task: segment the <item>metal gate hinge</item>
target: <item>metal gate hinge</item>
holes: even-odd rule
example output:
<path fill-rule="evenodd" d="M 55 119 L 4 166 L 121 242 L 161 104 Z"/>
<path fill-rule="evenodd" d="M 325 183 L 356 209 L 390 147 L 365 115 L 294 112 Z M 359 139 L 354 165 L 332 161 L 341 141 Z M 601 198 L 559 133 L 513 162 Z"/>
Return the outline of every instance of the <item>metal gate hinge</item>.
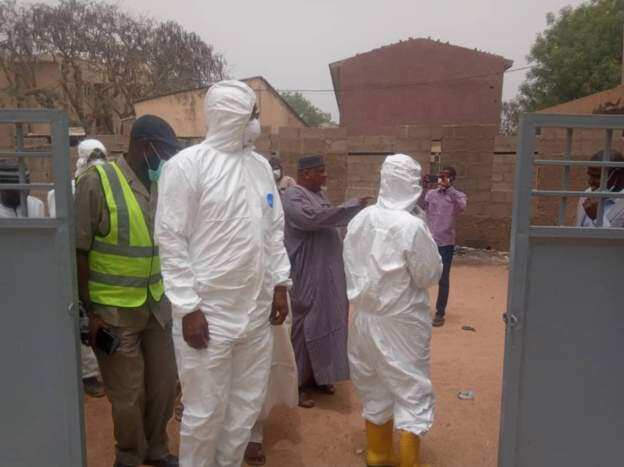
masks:
<path fill-rule="evenodd" d="M 516 326 L 518 322 L 518 320 L 517 316 L 513 314 L 509 315 L 508 313 L 503 313 L 502 318 L 506 325 L 507 324 L 512 328 Z"/>

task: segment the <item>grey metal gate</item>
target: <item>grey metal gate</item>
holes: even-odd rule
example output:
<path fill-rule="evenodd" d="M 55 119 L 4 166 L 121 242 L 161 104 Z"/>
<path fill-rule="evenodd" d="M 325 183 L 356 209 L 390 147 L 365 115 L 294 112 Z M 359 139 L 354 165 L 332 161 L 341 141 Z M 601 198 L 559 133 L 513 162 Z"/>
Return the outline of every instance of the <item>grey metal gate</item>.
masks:
<path fill-rule="evenodd" d="M 67 117 L 64 112 L 55 110 L 0 110 L 0 125 L 15 125 L 16 150 L 0 152 L 0 157 L 18 158 L 21 167 L 19 184 L 3 185 L 3 189 L 16 189 L 24 192 L 23 201 L 28 190 L 56 190 L 56 218 L 35 219 L 31 218 L 0 219 L 0 257 L 2 261 L 0 272 L 0 295 L 3 323 L 0 329 L 0 367 L 3 373 L 0 388 L 0 465 L 4 467 L 71 467 L 85 465 L 84 437 L 79 368 L 79 350 L 73 226 L 70 202 L 71 198 Z M 51 149 L 37 152 L 24 149 L 24 127 L 30 124 L 49 124 L 51 129 Z M 54 183 L 26 183 L 24 176 L 24 159 L 51 158 Z"/>
<path fill-rule="evenodd" d="M 499 467 L 529 467 L 555 466 L 602 467 L 624 465 L 622 450 L 624 439 L 624 229 L 564 227 L 566 204 L 583 196 L 602 198 L 623 198 L 624 194 L 609 193 L 605 190 L 607 168 L 624 165 L 606 162 L 615 135 L 621 137 L 624 126 L 624 116 L 572 116 L 531 114 L 524 117 L 520 135 L 512 236 L 512 258 L 508 300 Z M 603 162 L 576 161 L 571 158 L 572 136 L 576 128 L 604 129 L 605 155 Z M 566 146 L 563 159 L 535 158 L 536 129 L 565 128 Z M 601 189 L 590 194 L 569 189 L 570 169 L 579 166 L 602 166 Z M 559 220 L 552 225 L 531 225 L 532 200 L 543 197 L 560 198 Z M 533 187 L 533 169 L 538 166 L 562 167 L 561 190 L 538 190 Z"/>

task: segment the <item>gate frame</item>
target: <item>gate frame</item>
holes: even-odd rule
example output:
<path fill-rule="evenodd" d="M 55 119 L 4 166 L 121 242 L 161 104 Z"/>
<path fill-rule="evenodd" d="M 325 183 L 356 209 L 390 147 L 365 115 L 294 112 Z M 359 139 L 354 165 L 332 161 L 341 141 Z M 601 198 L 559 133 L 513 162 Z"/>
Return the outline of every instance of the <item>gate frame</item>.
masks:
<path fill-rule="evenodd" d="M 520 391 L 519 382 L 522 375 L 525 340 L 523 326 L 526 308 L 530 239 L 535 238 L 562 239 L 624 239 L 624 228 L 587 228 L 563 226 L 567 198 L 591 197 L 604 198 L 624 198 L 624 193 L 606 192 L 606 172 L 609 167 L 624 167 L 624 163 L 608 162 L 613 130 L 624 130 L 624 115 L 572 115 L 527 113 L 521 117 L 517 154 L 517 163 L 513 210 L 506 324 L 498 463 L 499 467 L 519 467 L 515 459 L 518 446 L 518 427 L 516 423 L 520 410 Z M 600 162 L 571 160 L 572 129 L 593 129 L 606 131 L 604 160 Z M 567 129 L 566 146 L 563 160 L 535 159 L 536 131 L 542 128 Z M 560 197 L 559 226 L 531 226 L 531 201 L 533 197 Z M 602 168 L 601 189 L 593 192 L 570 191 L 568 186 L 569 169 L 573 166 L 593 166 Z M 533 190 L 533 166 L 564 166 L 563 190 Z M 602 205 L 597 217 L 600 226 L 602 222 Z"/>
<path fill-rule="evenodd" d="M 30 218 L 0 219 L 0 230 L 55 230 L 54 246 L 58 256 L 66 264 L 61 264 L 59 268 L 70 271 L 64 286 L 58 290 L 61 301 L 67 305 L 66 313 L 73 322 L 74 348 L 74 359 L 69 358 L 64 361 L 63 373 L 67 375 L 75 375 L 75 385 L 68 381 L 66 397 L 59 402 L 64 404 L 68 413 L 67 424 L 61 428 L 67 429 L 67 444 L 58 447 L 66 452 L 70 467 L 86 466 L 86 457 L 83 402 L 84 396 L 81 384 L 80 346 L 79 333 L 79 314 L 77 288 L 74 221 L 72 209 L 71 177 L 69 167 L 69 124 L 67 112 L 56 109 L 0 109 L 0 124 L 7 125 L 14 124 L 16 129 L 15 151 L 0 151 L 0 158 L 17 158 L 19 165 L 19 183 L 1 185 L 5 189 L 12 189 L 21 191 L 21 215 L 27 214 L 26 194 L 27 190 L 55 190 L 56 218 Z M 30 151 L 24 148 L 24 138 L 23 125 L 34 123 L 49 124 L 51 129 L 51 149 L 42 151 Z M 51 158 L 54 183 L 26 183 L 25 174 L 25 158 Z M 53 403 L 60 401 L 49 401 Z"/>

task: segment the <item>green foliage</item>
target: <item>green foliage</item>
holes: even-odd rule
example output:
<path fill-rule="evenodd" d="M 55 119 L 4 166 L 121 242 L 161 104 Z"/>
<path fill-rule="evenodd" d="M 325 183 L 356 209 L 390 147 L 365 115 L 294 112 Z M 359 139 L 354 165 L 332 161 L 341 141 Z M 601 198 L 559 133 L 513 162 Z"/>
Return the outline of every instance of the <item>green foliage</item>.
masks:
<path fill-rule="evenodd" d="M 315 106 L 299 92 L 283 92 L 281 95 L 306 123 L 311 126 L 317 126 L 326 123 L 332 123 L 331 114 L 324 112 Z"/>
<path fill-rule="evenodd" d="M 519 124 L 519 119 L 523 109 L 520 101 L 516 98 L 502 103 L 502 107 L 501 124 L 500 133 L 504 135 L 515 135 L 517 132 Z"/>
<path fill-rule="evenodd" d="M 552 106 L 612 88 L 620 83 L 622 68 L 622 51 L 624 16 L 624 0 L 590 0 L 575 8 L 567 7 L 561 10 L 558 15 L 551 13 L 547 15 L 547 29 L 538 36 L 527 58 L 532 67 L 520 89 L 519 102 L 523 109 L 530 112 Z"/>

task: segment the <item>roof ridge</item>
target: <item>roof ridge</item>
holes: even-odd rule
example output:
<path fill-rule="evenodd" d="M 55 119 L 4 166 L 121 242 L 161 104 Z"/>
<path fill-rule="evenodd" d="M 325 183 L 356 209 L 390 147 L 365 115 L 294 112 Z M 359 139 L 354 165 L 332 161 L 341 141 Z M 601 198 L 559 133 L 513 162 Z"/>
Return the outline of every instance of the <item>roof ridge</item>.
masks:
<path fill-rule="evenodd" d="M 449 47 L 463 49 L 471 52 L 478 53 L 500 59 L 507 62 L 513 62 L 501 55 L 496 54 L 475 48 L 471 48 L 464 46 L 453 44 L 448 41 L 444 42 L 439 39 L 435 40 L 430 37 L 415 37 L 417 38 L 410 37 L 407 39 L 400 39 L 399 41 L 384 45 L 364 52 L 358 53 L 350 57 L 330 63 L 330 67 L 335 66 L 355 58 L 405 43 L 412 42 L 424 41 L 435 44 Z"/>

